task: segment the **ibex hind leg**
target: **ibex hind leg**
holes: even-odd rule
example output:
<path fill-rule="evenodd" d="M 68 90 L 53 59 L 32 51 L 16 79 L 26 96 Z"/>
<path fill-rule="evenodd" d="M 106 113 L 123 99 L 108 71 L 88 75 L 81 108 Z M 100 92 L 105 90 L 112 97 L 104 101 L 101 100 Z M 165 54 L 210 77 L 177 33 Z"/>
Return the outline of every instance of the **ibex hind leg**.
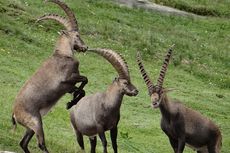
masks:
<path fill-rule="evenodd" d="M 84 144 L 83 135 L 77 130 L 75 130 L 76 135 L 77 137 L 77 141 L 82 150 L 84 150 Z"/>
<path fill-rule="evenodd" d="M 30 113 L 27 117 L 31 117 L 30 118 L 29 122 L 28 120 L 26 124 L 28 128 L 32 129 L 34 133 L 35 133 L 37 138 L 38 146 L 44 153 L 49 153 L 49 152 L 46 147 L 45 144 L 44 132 L 43 131 L 42 122 L 40 113 L 36 113 L 38 114 L 32 116 Z"/>
<path fill-rule="evenodd" d="M 30 153 L 30 151 L 28 149 L 28 144 L 32 137 L 33 137 L 34 133 L 34 131 L 28 128 L 27 129 L 21 141 L 20 140 L 20 145 L 24 152 L 26 153 Z"/>
<path fill-rule="evenodd" d="M 38 139 L 39 146 L 41 146 L 44 153 L 48 153 L 47 148 L 46 150 L 44 139 L 44 135 L 42 126 L 41 115 L 38 113 L 32 112 L 34 113 L 29 113 L 21 109 L 20 112 L 16 110 L 15 110 L 14 114 L 16 117 L 17 122 L 21 124 L 22 125 L 27 128 L 27 130 L 25 134 L 20 142 L 20 146 L 21 146 L 25 153 L 29 153 L 28 146 L 28 144 L 34 134 L 35 133 Z"/>
<path fill-rule="evenodd" d="M 96 150 L 97 138 L 96 136 L 92 137 L 89 138 L 91 147 L 91 153 L 96 153 Z"/>

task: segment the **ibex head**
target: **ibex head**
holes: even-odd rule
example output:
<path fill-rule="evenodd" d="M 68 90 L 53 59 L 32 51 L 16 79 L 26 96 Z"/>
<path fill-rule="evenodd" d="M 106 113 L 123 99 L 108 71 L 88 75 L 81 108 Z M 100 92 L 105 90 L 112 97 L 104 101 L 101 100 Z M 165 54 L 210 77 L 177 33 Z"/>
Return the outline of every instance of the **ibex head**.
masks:
<path fill-rule="evenodd" d="M 130 96 L 136 96 L 138 94 L 138 90 L 137 89 L 131 82 L 126 79 L 123 79 L 118 77 L 117 79 L 116 77 L 113 83 L 115 84 L 116 82 L 117 87 L 121 89 L 119 90 L 124 94 Z"/>
<path fill-rule="evenodd" d="M 174 44 L 168 51 L 162 66 L 159 77 L 157 81 L 157 85 L 154 85 L 146 72 L 142 63 L 141 57 L 139 51 L 137 54 L 137 61 L 140 71 L 145 82 L 148 88 L 149 93 L 151 100 L 153 109 L 154 108 L 158 108 L 161 102 L 162 102 L 162 97 L 163 99 L 164 95 L 168 90 L 164 88 L 163 87 L 163 83 L 164 79 L 167 69 L 169 62 L 170 59 L 172 54 L 172 50 L 174 46 Z"/>
<path fill-rule="evenodd" d="M 109 49 L 101 49 L 98 48 L 94 49 L 88 49 L 89 52 L 94 52 L 102 56 L 108 61 L 109 61 L 116 70 L 119 76 L 119 77 L 115 79 L 113 83 L 117 85 L 117 86 L 123 94 L 125 94 L 129 96 L 136 96 L 138 93 L 138 91 L 136 87 L 131 83 L 128 66 L 126 62 L 123 57 L 119 54 Z"/>
<path fill-rule="evenodd" d="M 74 50 L 84 52 L 88 49 L 86 48 L 88 48 L 80 37 L 78 26 L 78 24 L 76 18 L 74 14 L 71 10 L 65 3 L 58 0 L 45 0 L 45 2 L 52 2 L 60 6 L 65 12 L 68 17 L 68 19 L 67 19 L 64 17 L 54 14 L 48 14 L 41 17 L 37 20 L 37 22 L 43 20 L 49 19 L 54 20 L 62 24 L 66 29 L 67 30 L 63 30 L 61 34 L 62 35 L 66 36 L 68 39 L 70 44 Z"/>
<path fill-rule="evenodd" d="M 67 31 L 63 32 L 69 39 L 71 46 L 73 46 L 73 50 L 78 51 L 85 52 L 88 48 L 80 37 L 80 35 L 78 31 Z"/>

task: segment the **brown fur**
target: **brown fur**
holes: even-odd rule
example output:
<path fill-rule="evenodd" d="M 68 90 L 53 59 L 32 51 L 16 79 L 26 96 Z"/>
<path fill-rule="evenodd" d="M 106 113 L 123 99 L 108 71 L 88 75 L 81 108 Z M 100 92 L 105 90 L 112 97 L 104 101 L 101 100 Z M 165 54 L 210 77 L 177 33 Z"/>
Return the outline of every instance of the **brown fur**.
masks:
<path fill-rule="evenodd" d="M 175 153 L 182 153 L 185 145 L 187 145 L 195 150 L 199 153 L 220 153 L 221 147 L 221 139 L 222 141 L 221 133 L 218 127 L 210 120 L 198 112 L 191 109 L 185 106 L 178 101 L 172 101 L 168 99 L 166 93 L 162 93 L 162 99 L 159 105 L 160 110 L 162 115 L 161 124 L 162 129 L 168 137 L 173 148 Z M 151 98 L 154 99 L 154 97 Z"/>
<path fill-rule="evenodd" d="M 29 153 L 28 144 L 34 134 L 36 134 L 38 142 L 39 147 L 44 153 L 48 153 L 45 143 L 43 128 L 42 123 L 42 118 L 56 103 L 64 94 L 72 92 L 76 89 L 75 84 L 81 82 L 80 89 L 84 89 L 83 88 L 87 82 L 87 78 L 85 76 L 81 76 L 78 69 L 79 65 L 78 60 L 74 58 L 74 53 L 76 50 L 85 52 L 87 48 L 82 40 L 80 39 L 79 32 L 75 30 L 69 31 L 63 31 L 56 45 L 55 50 L 52 56 L 45 61 L 41 66 L 31 77 L 24 85 L 21 89 L 16 97 L 15 102 L 13 108 L 13 114 L 12 118 L 13 124 L 19 123 L 26 128 L 26 132 L 21 141 L 20 145 L 25 153 Z"/>
<path fill-rule="evenodd" d="M 107 143 L 105 135 L 105 131 L 110 130 L 112 145 L 115 153 L 117 152 L 117 141 L 116 143 L 117 135 L 117 131 L 118 133 L 117 127 L 120 117 L 120 108 L 122 101 L 124 95 L 132 96 L 136 96 L 138 93 L 138 91 L 134 85 L 130 82 L 130 78 L 127 64 L 121 56 L 115 52 L 111 50 L 105 49 L 95 49 L 95 52 L 107 59 L 113 66 L 117 71 L 119 75 L 119 78 L 115 79 L 111 85 L 107 89 L 105 92 L 99 93 L 99 92 L 92 95 L 86 96 L 81 99 L 76 106 L 71 109 L 70 114 L 71 122 L 77 137 L 77 140 L 81 148 L 84 149 L 83 135 L 86 135 L 90 137 L 91 149 L 91 153 L 95 153 L 96 143 L 96 135 L 98 134 L 101 139 L 104 149 L 104 153 L 107 153 Z M 94 49 L 88 49 L 91 51 Z"/>
<path fill-rule="evenodd" d="M 154 86 L 152 82 L 148 76 L 141 61 L 140 54 L 138 54 L 137 59 L 138 64 L 142 75 L 145 82 L 148 88 L 151 99 L 153 109 L 154 108 L 160 108 L 161 114 L 162 115 L 161 122 L 161 128 L 165 133 L 168 137 L 171 145 L 175 153 L 182 153 L 184 149 L 185 145 L 187 145 L 197 151 L 197 153 L 220 153 L 222 137 L 219 128 L 210 120 L 202 115 L 198 112 L 186 107 L 178 101 L 172 101 L 168 99 L 167 94 L 168 90 L 162 87 L 169 60 L 171 57 L 172 51 L 170 48 L 163 63 L 163 64 L 158 81 L 157 85 Z"/>
<path fill-rule="evenodd" d="M 77 138 L 82 137 L 82 135 L 86 135 L 91 138 L 96 139 L 95 135 L 99 134 L 103 144 L 104 149 L 104 153 L 108 152 L 107 151 L 106 146 L 107 146 L 107 142 L 103 132 L 110 130 L 111 134 L 112 143 L 115 153 L 117 152 L 116 134 L 113 133 L 117 132 L 117 127 L 120 117 L 120 108 L 124 94 L 131 96 L 135 96 L 138 92 L 136 88 L 131 83 L 124 79 L 116 79 L 109 87 L 106 91 L 101 93 L 97 93 L 84 97 L 79 101 L 77 105 L 72 108 L 70 114 L 71 122 L 75 131 Z M 77 139 L 80 146 L 84 150 L 83 139 Z M 91 144 L 91 152 L 95 152 L 95 147 L 94 149 Z"/>

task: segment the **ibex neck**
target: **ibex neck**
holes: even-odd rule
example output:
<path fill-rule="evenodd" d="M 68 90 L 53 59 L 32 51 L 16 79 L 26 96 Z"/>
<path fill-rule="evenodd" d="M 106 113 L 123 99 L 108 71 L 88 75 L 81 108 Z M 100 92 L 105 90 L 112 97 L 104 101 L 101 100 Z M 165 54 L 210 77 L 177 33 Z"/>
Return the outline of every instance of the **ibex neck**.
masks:
<path fill-rule="evenodd" d="M 167 95 L 163 95 L 162 100 L 159 107 L 160 107 L 160 110 L 163 117 L 169 118 L 170 116 L 170 112 L 171 108 L 170 110 L 170 105 Z"/>
<path fill-rule="evenodd" d="M 55 53 L 58 54 L 62 55 L 63 56 L 73 57 L 73 53 L 72 49 L 73 50 L 71 45 L 70 44 L 69 40 L 66 36 L 62 35 L 57 42 L 55 49 Z"/>
<path fill-rule="evenodd" d="M 109 86 L 106 92 L 107 98 L 107 102 L 109 102 L 105 105 L 112 109 L 114 108 L 115 109 L 120 108 L 124 94 L 121 91 L 119 87 L 113 84 Z"/>

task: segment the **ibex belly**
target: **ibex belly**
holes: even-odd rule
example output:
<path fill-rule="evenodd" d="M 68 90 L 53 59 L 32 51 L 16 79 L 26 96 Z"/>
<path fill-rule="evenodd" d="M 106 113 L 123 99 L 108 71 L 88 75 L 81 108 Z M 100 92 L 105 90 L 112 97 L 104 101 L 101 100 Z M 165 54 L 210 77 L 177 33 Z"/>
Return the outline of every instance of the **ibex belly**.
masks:
<path fill-rule="evenodd" d="M 94 122 L 89 122 L 89 121 L 82 119 L 84 120 L 75 120 L 76 122 L 76 126 L 79 132 L 80 131 L 83 135 L 90 136 L 94 136 L 98 133 L 97 128 L 95 124 L 92 123 Z"/>

